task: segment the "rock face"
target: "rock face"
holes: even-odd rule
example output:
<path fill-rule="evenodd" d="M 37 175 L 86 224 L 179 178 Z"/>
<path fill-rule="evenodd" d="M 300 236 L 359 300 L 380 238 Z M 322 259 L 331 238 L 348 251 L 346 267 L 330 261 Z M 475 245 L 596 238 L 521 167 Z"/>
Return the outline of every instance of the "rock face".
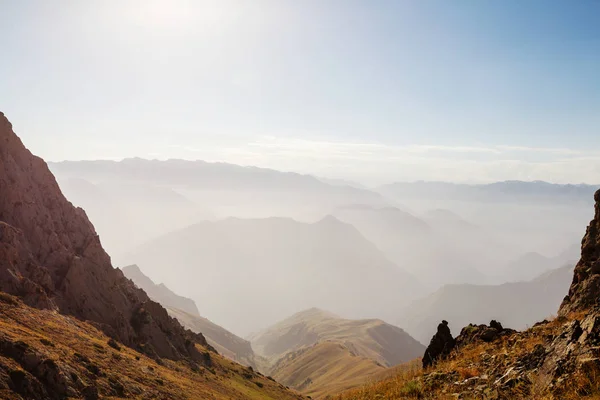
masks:
<path fill-rule="evenodd" d="M 109 257 L 102 247 L 98 236 L 83 210 L 75 207 L 63 196 L 53 176 L 42 159 L 31 154 L 12 130 L 10 122 L 0 112 L 0 290 L 21 297 L 26 304 L 39 308 L 51 309 L 93 322 L 110 336 L 129 346 L 170 359 L 192 358 L 200 360 L 204 357 L 194 347 L 193 342 L 207 343 L 203 337 L 184 330 L 158 303 L 152 302 L 144 292 L 136 288 L 120 271 L 113 268 Z"/>
<path fill-rule="evenodd" d="M 582 241 L 582 245 L 581 258 L 575 269 L 573 280 L 568 294 L 565 298 L 559 310 L 559 315 L 566 315 L 572 312 L 588 310 L 591 307 L 600 307 L 600 190 L 595 193 L 595 216 L 587 228 L 586 233 Z"/>
<path fill-rule="evenodd" d="M 510 335 L 516 332 L 514 329 L 507 329 L 502 326 L 502 324 L 492 319 L 488 327 L 486 324 L 478 325 L 470 324 L 462 329 L 460 334 L 456 339 L 456 347 L 462 347 L 468 344 L 478 342 L 478 341 L 488 343 L 492 342 L 504 336 Z"/>
<path fill-rule="evenodd" d="M 426 368 L 436 363 L 435 362 L 448 356 L 454 348 L 456 344 L 455 340 L 452 335 L 447 321 L 444 320 L 438 325 L 436 334 L 432 338 L 429 345 L 426 350 L 422 360 L 423 368 Z"/>

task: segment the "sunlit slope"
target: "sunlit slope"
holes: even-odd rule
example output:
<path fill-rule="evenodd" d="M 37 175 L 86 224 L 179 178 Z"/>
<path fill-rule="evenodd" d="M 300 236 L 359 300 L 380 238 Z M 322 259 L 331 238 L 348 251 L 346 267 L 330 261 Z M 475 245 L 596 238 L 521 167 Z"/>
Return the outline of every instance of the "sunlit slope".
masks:
<path fill-rule="evenodd" d="M 387 369 L 380 364 L 370 359 L 356 355 L 348 348 L 342 344 L 334 342 L 324 342 L 287 354 L 277 363 L 271 372 L 272 376 L 284 385 L 294 388 L 314 398 L 319 398 L 326 395 L 335 393 L 358 386 L 380 376 Z"/>
<path fill-rule="evenodd" d="M 100 397 L 152 399 L 297 399 L 302 397 L 289 391 L 283 386 L 221 356 L 199 347 L 206 355 L 203 365 L 183 361 L 175 362 L 164 359 L 153 360 L 125 346 L 108 342 L 109 338 L 88 323 L 50 311 L 30 308 L 13 297 L 0 292 L 0 399 L 22 399 L 15 392 L 26 398 L 80 398 L 96 391 Z"/>

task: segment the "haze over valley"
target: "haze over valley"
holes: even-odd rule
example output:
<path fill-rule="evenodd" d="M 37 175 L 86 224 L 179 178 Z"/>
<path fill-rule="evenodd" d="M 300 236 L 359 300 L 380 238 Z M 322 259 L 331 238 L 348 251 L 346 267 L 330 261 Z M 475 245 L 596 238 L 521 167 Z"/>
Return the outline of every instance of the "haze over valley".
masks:
<path fill-rule="evenodd" d="M 22 0 L 0 2 L 0 282 L 0 400 L 122 399 L 217 400 L 326 400 L 473 399 L 600 400 L 600 2 L 409 0 L 398 1 L 338 0 Z"/>

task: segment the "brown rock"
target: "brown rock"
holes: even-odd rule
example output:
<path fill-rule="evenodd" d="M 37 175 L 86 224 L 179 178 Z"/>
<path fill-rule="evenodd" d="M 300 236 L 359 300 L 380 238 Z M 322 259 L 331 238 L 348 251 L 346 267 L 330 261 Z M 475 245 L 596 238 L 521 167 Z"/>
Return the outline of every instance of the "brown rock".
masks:
<path fill-rule="evenodd" d="M 585 310 L 591 307 L 598 307 L 600 304 L 600 190 L 595 193 L 595 214 L 593 219 L 587 228 L 586 233 L 582 241 L 582 246 L 581 259 L 575 268 L 573 280 L 568 294 L 565 298 L 559 310 L 559 315 L 566 315 L 572 312 Z"/>
<path fill-rule="evenodd" d="M 81 319 L 93 321 L 108 334 L 128 346 L 136 347 L 143 344 L 152 347 L 159 356 L 173 359 L 188 358 L 201 361 L 203 357 L 190 342 L 206 343 L 203 337 L 185 330 L 159 305 L 150 301 L 145 292 L 137 288 L 118 270 L 113 268 L 109 257 L 103 249 L 99 238 L 83 210 L 75 207 L 62 195 L 54 177 L 43 160 L 31 154 L 13 131 L 10 122 L 0 112 L 0 290 L 19 297 L 27 304 L 35 307 L 54 309 Z M 148 312 L 149 318 L 138 330 L 134 327 L 133 322 L 141 307 Z"/>
<path fill-rule="evenodd" d="M 429 345 L 426 350 L 422 360 L 423 368 L 426 368 L 434 364 L 439 360 L 447 357 L 454 348 L 456 343 L 448 326 L 448 322 L 444 320 L 438 326 L 436 334 L 432 338 Z"/>

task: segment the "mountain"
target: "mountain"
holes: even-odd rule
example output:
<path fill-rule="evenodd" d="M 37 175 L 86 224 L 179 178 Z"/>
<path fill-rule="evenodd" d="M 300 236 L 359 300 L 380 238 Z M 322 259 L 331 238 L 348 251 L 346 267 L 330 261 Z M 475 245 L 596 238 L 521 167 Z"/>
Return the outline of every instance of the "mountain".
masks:
<path fill-rule="evenodd" d="M 242 335 L 257 331 L 302 309 L 318 306 L 352 318 L 380 317 L 392 316 L 391 304 L 399 304 L 415 297 L 420 289 L 419 283 L 410 275 L 391 262 L 353 227 L 330 216 L 312 224 L 298 222 L 288 218 L 248 219 L 231 218 L 214 222 L 203 222 L 158 238 L 132 251 L 127 257 L 127 264 L 139 264 L 152 279 L 163 282 L 179 293 L 187 294 L 202 306 L 203 315 L 212 321 Z"/>
<path fill-rule="evenodd" d="M 400 182 L 384 185 L 378 188 L 377 191 L 387 196 L 401 199 L 419 197 L 432 197 L 443 198 L 447 200 L 462 200 L 492 202 L 533 202 L 538 204 L 545 201 L 578 202 L 589 204 L 596 187 L 592 185 L 580 184 L 556 184 L 540 181 L 525 182 L 521 181 L 508 181 L 485 184 L 462 184 L 439 182 L 426 182 L 420 181 L 411 183 L 405 182 Z"/>
<path fill-rule="evenodd" d="M 264 362 L 261 358 L 256 356 L 249 341 L 239 337 L 205 318 L 187 313 L 184 311 L 166 306 L 169 315 L 176 319 L 185 327 L 195 332 L 203 334 L 206 338 L 208 343 L 216 349 L 218 353 L 232 360 L 260 371 L 264 370 L 263 366 Z"/>
<path fill-rule="evenodd" d="M 0 398 L 9 400 L 82 398 L 87 399 L 112 398 L 161 399 L 213 399 L 217 400 L 244 399 L 288 400 L 305 398 L 290 391 L 280 384 L 215 353 L 209 353 L 202 366 L 183 360 L 154 359 L 125 346 L 120 345 L 91 324 L 50 310 L 42 310 L 29 307 L 16 298 L 0 291 Z"/>
<path fill-rule="evenodd" d="M 326 398 L 331 395 L 363 384 L 385 373 L 387 369 L 375 361 L 355 354 L 342 343 L 325 341 L 287 354 L 273 367 L 271 374 L 278 382 L 302 392 L 302 393 L 315 399 Z"/>
<path fill-rule="evenodd" d="M 429 342 L 439 321 L 447 320 L 451 327 L 457 328 L 465 326 L 470 323 L 483 323 L 493 319 L 501 321 L 504 325 L 517 329 L 524 329 L 538 321 L 555 314 L 568 288 L 574 267 L 567 266 L 546 272 L 531 281 L 515 282 L 498 285 L 482 285 L 460 284 L 446 285 L 429 295 L 413 302 L 404 307 L 396 321 L 418 340 L 424 343 Z"/>
<path fill-rule="evenodd" d="M 131 279 L 136 286 L 144 290 L 150 298 L 164 306 L 180 310 L 188 314 L 199 317 L 200 314 L 194 301 L 176 294 L 163 284 L 156 284 L 141 271 L 137 265 L 132 265 L 121 268 L 124 275 L 129 279 Z"/>
<path fill-rule="evenodd" d="M 448 210 L 436 210 L 428 213 L 421 218 L 394 207 L 374 207 L 366 205 L 355 205 L 337 208 L 333 213 L 339 219 L 355 226 L 366 238 L 372 242 L 392 261 L 414 275 L 430 290 L 434 290 L 445 284 L 452 283 L 489 283 L 493 278 L 493 272 L 509 262 L 509 254 L 520 252 L 511 248 L 480 227 L 470 223 Z"/>
<path fill-rule="evenodd" d="M 319 309 L 313 308 L 295 314 L 260 333 L 250 336 L 253 347 L 271 363 L 267 371 L 280 382 L 311 396 L 322 396 L 358 385 L 379 374 L 385 372 L 387 368 L 414 359 L 422 354 L 424 347 L 401 329 L 379 320 L 348 320 Z"/>
<path fill-rule="evenodd" d="M 159 304 L 153 301 L 112 265 L 84 211 L 66 200 L 44 161 L 30 153 L 13 131 L 11 123 L 0 112 L 0 397 L 10 399 L 30 398 L 43 399 L 118 397 L 165 398 L 211 397 L 224 399 L 237 398 L 297 398 L 295 394 L 274 383 L 220 357 L 208 344 L 203 336 L 185 329 Z"/>
<path fill-rule="evenodd" d="M 574 270 L 571 284 L 557 311 L 557 317 L 538 322 L 522 332 L 506 329 L 498 320 L 493 320 L 488 324 L 469 324 L 462 329 L 457 337 L 453 337 L 447 321 L 441 321 L 424 356 L 427 361 L 425 369 L 399 374 L 337 396 L 339 400 L 382 398 L 508 398 L 531 399 L 565 399 L 598 398 L 600 394 L 598 347 L 600 332 L 600 190 L 594 194 L 595 206 L 594 218 L 589 224 L 581 244 L 581 257 Z M 541 296 L 514 305 L 515 312 L 545 300 Z M 548 272 L 537 281 L 543 281 L 556 272 Z"/>
<path fill-rule="evenodd" d="M 193 222 L 214 219 L 214 215 L 203 205 L 192 201 L 168 187 L 141 182 L 123 182 L 115 181 L 93 182 L 80 178 L 67 178 L 58 181 L 63 192 L 74 204 L 83 208 L 95 226 L 105 248 L 114 256 L 118 255 L 157 236 L 186 226 Z"/>
<path fill-rule="evenodd" d="M 194 301 L 190 299 L 177 295 L 163 284 L 156 284 L 141 271 L 137 265 L 121 268 L 126 277 L 132 280 L 137 286 L 145 291 L 152 299 L 165 307 L 171 317 L 176 319 L 185 327 L 197 333 L 202 333 L 209 344 L 221 354 L 241 364 L 258 368 L 257 359 L 251 346 L 250 342 L 239 337 L 201 316 Z"/>
<path fill-rule="evenodd" d="M 272 326 L 259 334 L 252 335 L 250 339 L 253 346 L 259 354 L 272 360 L 278 359 L 285 354 L 322 342 L 328 342 L 335 341 L 343 344 L 355 354 L 375 361 L 384 366 L 394 366 L 403 362 L 409 361 L 421 355 L 424 347 L 400 328 L 390 325 L 381 320 L 352 320 L 341 318 L 331 313 L 315 308 L 294 314 L 294 315 Z"/>
<path fill-rule="evenodd" d="M 381 195 L 372 191 L 346 184 L 334 184 L 326 183 L 312 176 L 261 168 L 241 166 L 224 163 L 211 163 L 202 161 L 170 160 L 163 161 L 135 158 L 119 161 L 66 161 L 49 165 L 60 181 L 76 178 L 81 179 L 97 184 L 111 183 L 123 186 L 140 185 L 173 190 L 209 211 L 219 219 L 233 216 L 243 218 L 262 218 L 274 216 L 290 217 L 306 221 L 312 221 L 322 216 L 332 208 L 350 202 L 382 205 L 388 203 Z M 200 221 L 190 219 L 189 224 Z M 145 205 L 146 199 L 139 204 Z"/>
<path fill-rule="evenodd" d="M 571 247 L 555 257 L 547 257 L 535 252 L 529 252 L 524 254 L 520 257 L 510 263 L 503 272 L 504 276 L 509 277 L 515 280 L 521 280 L 525 281 L 533 279 L 537 276 L 565 265 L 575 265 L 578 257 L 571 252 Z"/>

